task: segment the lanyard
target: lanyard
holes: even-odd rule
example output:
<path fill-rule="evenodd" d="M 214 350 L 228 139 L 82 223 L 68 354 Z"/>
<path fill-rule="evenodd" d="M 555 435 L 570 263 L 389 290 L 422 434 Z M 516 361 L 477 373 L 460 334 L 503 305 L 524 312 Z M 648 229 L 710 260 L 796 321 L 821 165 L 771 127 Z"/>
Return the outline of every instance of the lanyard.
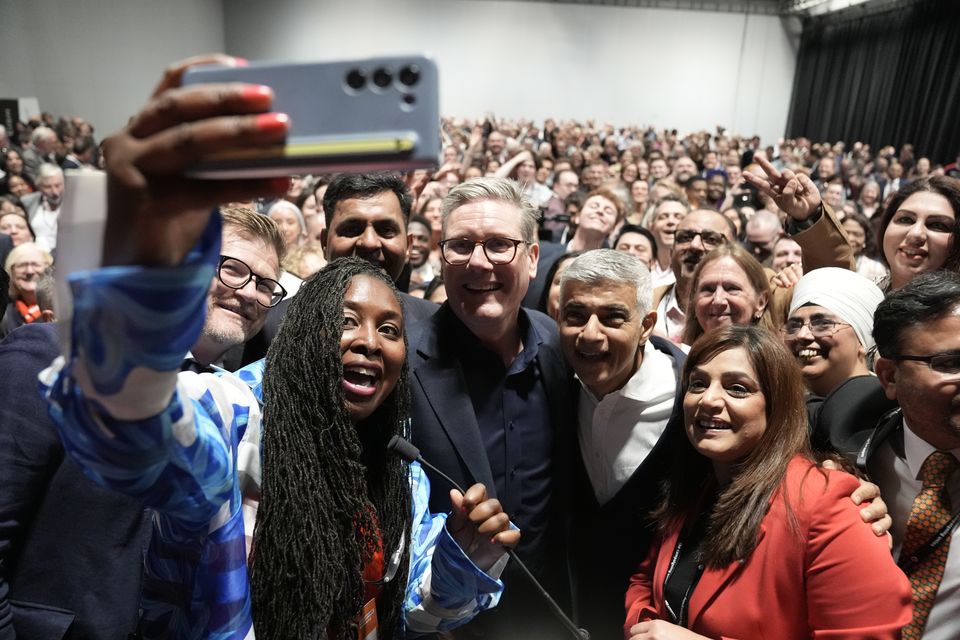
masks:
<path fill-rule="evenodd" d="M 959 511 L 929 539 L 910 556 L 905 558 L 900 558 L 898 565 L 906 575 L 910 575 L 927 556 L 928 556 L 946 541 L 960 520 L 960 511 Z"/>

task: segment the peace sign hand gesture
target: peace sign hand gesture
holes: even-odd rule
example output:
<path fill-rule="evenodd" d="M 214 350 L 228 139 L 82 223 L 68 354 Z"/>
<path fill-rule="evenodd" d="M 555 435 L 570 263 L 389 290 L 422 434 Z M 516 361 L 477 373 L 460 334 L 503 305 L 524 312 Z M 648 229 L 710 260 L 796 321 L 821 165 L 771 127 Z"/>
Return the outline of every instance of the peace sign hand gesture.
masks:
<path fill-rule="evenodd" d="M 821 204 L 821 196 L 816 186 L 808 176 L 802 173 L 798 174 L 789 169 L 785 169 L 780 173 L 763 155 L 758 153 L 753 158 L 766 174 L 766 177 L 747 171 L 742 172 L 744 180 L 772 199 L 779 208 L 795 220 L 800 221 L 806 220 L 816 212 Z"/>

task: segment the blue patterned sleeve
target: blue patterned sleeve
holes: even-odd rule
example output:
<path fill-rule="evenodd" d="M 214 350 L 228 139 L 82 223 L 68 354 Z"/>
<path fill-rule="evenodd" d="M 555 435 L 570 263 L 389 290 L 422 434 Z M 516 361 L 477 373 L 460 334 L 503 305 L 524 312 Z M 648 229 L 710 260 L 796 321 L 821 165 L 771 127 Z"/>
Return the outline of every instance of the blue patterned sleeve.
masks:
<path fill-rule="evenodd" d="M 506 554 L 487 574 L 478 568 L 466 555 L 445 529 L 447 514 L 432 514 L 429 510 L 429 482 L 420 465 L 415 462 L 410 464 L 414 514 L 409 577 L 405 605 L 405 620 L 408 632 L 415 634 L 449 630 L 466 623 L 482 611 L 497 605 L 504 586 L 498 578 L 506 563 Z"/>

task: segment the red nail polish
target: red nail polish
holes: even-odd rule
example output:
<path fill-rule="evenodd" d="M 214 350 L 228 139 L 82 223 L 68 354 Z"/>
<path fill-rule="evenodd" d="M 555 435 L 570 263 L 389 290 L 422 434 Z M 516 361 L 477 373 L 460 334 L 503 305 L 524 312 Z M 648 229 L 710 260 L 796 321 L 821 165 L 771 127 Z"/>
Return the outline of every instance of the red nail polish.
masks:
<path fill-rule="evenodd" d="M 260 102 L 271 99 L 273 95 L 272 89 L 265 85 L 247 85 L 242 90 L 241 94 L 243 99 L 250 102 Z"/>
<path fill-rule="evenodd" d="M 289 118 L 287 114 L 273 112 L 256 115 L 256 126 L 259 131 L 271 133 L 285 131 L 289 123 Z"/>

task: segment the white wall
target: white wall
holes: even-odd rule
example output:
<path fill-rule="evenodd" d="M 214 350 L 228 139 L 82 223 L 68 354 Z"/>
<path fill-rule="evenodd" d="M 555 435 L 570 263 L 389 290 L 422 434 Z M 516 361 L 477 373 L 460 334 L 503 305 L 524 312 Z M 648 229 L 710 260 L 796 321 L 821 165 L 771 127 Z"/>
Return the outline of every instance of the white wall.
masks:
<path fill-rule="evenodd" d="M 39 101 L 40 108 L 58 115 L 81 115 L 94 122 L 99 138 L 119 128 L 145 101 L 166 65 L 177 59 L 224 48 L 222 0 L 0 0 L 0 98 L 35 96 Z"/>
<path fill-rule="evenodd" d="M 774 142 L 784 132 L 793 80 L 797 43 L 780 18 L 739 14 L 487 0 L 326 0 L 228 0 L 225 4 L 225 41 L 229 52 L 247 57 L 304 60 L 333 59 L 425 51 L 436 57 L 441 71 L 441 110 L 448 115 L 478 117 L 488 110 L 506 116 L 591 118 L 622 124 L 649 124 L 688 131 L 722 124 L 734 132 L 761 135 L 766 142 Z"/>

